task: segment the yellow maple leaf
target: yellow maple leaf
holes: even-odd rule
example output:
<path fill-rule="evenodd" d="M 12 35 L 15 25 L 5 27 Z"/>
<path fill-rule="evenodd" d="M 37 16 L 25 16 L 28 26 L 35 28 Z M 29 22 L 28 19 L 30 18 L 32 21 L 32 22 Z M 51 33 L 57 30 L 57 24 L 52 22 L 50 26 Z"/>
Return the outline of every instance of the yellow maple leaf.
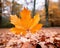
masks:
<path fill-rule="evenodd" d="M 15 25 L 15 27 L 13 28 L 11 28 L 11 32 L 15 33 L 16 34 L 26 35 L 27 31 L 29 32 L 30 31 L 32 33 L 34 33 L 42 28 L 42 24 L 39 24 L 40 19 L 39 14 L 36 14 L 33 19 L 31 16 L 31 11 L 25 8 L 20 12 L 21 19 L 20 17 L 19 19 L 16 15 L 12 15 L 10 16 L 11 18 L 11 23 Z"/>

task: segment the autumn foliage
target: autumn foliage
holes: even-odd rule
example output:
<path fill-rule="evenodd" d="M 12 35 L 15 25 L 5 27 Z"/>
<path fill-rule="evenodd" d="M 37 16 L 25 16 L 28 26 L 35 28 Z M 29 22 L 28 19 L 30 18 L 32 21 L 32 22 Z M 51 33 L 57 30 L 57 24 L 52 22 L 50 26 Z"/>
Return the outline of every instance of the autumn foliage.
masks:
<path fill-rule="evenodd" d="M 33 17 L 35 18 L 32 18 L 31 13 L 31 11 L 25 8 L 20 12 L 20 14 L 21 18 L 19 18 L 15 15 L 11 15 L 11 23 L 16 26 L 13 28 L 11 28 L 11 32 L 16 33 L 14 34 L 19 34 L 24 35 L 28 32 L 34 33 L 39 30 L 42 26 L 42 24 L 39 24 L 40 19 L 39 14 L 37 14 Z"/>

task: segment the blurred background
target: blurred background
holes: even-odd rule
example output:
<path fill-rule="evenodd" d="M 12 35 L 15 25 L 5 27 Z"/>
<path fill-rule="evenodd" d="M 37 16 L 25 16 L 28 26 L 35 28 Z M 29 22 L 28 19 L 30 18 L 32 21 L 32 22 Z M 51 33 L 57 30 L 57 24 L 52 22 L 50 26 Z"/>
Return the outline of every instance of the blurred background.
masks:
<path fill-rule="evenodd" d="M 13 26 L 15 26 L 11 24 L 10 21 L 10 15 L 12 14 L 16 14 L 19 18 L 20 14 L 19 15 L 20 12 L 24 7 L 32 11 L 31 12 L 32 17 L 37 13 L 41 14 L 40 15 L 41 21 L 39 22 L 45 25 L 43 26 L 50 27 L 60 27 L 60 0 L 0 0 L 0 28 L 9 28 Z M 33 12 L 33 13 L 32 14 L 32 12 Z"/>

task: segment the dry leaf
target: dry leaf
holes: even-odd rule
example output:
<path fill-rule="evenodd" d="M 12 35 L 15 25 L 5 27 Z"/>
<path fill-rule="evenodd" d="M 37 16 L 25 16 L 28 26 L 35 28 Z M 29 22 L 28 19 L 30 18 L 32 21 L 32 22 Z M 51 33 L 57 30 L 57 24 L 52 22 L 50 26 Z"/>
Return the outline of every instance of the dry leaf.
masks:
<path fill-rule="evenodd" d="M 38 24 L 40 20 L 39 14 L 36 14 L 33 19 L 31 16 L 31 11 L 25 8 L 20 12 L 21 19 L 20 17 L 19 19 L 16 15 L 12 15 L 10 16 L 11 18 L 11 23 L 16 26 L 13 28 L 11 28 L 11 32 L 15 33 L 16 34 L 26 35 L 27 31 L 29 32 L 30 30 L 31 33 L 35 33 L 37 31 L 41 29 L 42 25 L 43 24 Z"/>

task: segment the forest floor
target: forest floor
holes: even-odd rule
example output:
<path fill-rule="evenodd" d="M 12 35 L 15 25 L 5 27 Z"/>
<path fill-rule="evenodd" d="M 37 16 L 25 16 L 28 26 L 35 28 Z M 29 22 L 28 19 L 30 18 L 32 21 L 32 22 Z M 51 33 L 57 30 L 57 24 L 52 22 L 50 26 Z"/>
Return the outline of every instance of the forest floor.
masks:
<path fill-rule="evenodd" d="M 41 45 L 42 48 L 47 48 L 48 46 L 43 45 L 44 43 L 47 43 L 52 45 L 49 46 L 51 48 L 57 47 L 56 48 L 59 47 L 60 48 L 60 27 L 49 27 L 49 28 L 42 28 L 39 32 L 42 32 L 42 33 L 38 33 L 38 34 L 34 35 L 36 38 L 37 39 L 35 43 L 35 38 L 33 37 L 32 38 L 29 38 L 30 40 L 32 40 L 32 43 L 29 42 L 29 40 L 27 39 L 27 42 L 21 41 L 23 39 L 23 40 L 26 40 L 24 37 L 22 39 L 20 37 L 18 37 L 11 33 L 8 28 L 0 28 L 0 48 L 28 48 L 28 45 L 30 48 L 37 48 L 36 45 L 33 46 L 33 45 L 30 44 L 34 44 L 34 43 L 36 44 L 37 40 L 41 42 L 39 43 Z M 54 43 L 53 43 L 54 41 L 52 40 L 57 39 L 55 41 L 56 42 L 56 45 L 55 46 L 50 43 L 53 43 L 54 44 Z M 40 36 L 40 37 L 36 37 L 36 36 Z M 38 39 L 38 38 L 40 38 Z M 59 42 L 57 43 L 57 42 Z M 56 47 L 56 46 L 58 46 Z M 39 34 L 39 35 L 38 35 Z M 34 39 L 33 38 L 34 38 Z M 24 43 L 23 42 L 24 42 Z M 51 46 L 51 47 L 50 46 Z M 53 47 L 54 46 L 54 47 Z"/>
<path fill-rule="evenodd" d="M 49 27 L 47 28 L 43 28 L 41 29 L 48 30 L 60 32 L 60 27 Z M 0 32 L 8 32 L 9 30 L 9 28 L 0 28 Z"/>

